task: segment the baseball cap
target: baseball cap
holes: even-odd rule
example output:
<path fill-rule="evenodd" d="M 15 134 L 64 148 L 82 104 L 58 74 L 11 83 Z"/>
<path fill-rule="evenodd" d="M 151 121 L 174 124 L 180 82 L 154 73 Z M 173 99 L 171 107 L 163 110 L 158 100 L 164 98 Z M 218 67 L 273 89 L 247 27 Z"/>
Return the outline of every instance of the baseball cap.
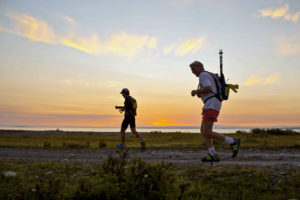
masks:
<path fill-rule="evenodd" d="M 129 90 L 127 88 L 123 88 L 121 92 L 120 91 L 121 94 L 126 93 L 124 94 L 129 94 Z"/>

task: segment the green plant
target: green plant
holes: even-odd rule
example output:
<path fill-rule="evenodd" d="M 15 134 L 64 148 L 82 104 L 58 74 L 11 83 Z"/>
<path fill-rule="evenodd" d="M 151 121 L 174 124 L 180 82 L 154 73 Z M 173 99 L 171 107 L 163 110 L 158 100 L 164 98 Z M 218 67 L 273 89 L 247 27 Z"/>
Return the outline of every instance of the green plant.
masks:
<path fill-rule="evenodd" d="M 107 147 L 107 145 L 104 140 L 100 140 L 99 143 L 99 148 L 103 148 Z"/>
<path fill-rule="evenodd" d="M 253 128 L 255 129 L 251 129 L 250 133 L 253 134 L 261 134 L 278 135 L 300 135 L 300 133 L 289 129 L 277 129 L 279 128 L 271 129 L 267 129 Z"/>
<path fill-rule="evenodd" d="M 44 141 L 44 143 L 43 147 L 46 148 L 50 148 L 51 147 L 51 143 L 47 141 Z"/>

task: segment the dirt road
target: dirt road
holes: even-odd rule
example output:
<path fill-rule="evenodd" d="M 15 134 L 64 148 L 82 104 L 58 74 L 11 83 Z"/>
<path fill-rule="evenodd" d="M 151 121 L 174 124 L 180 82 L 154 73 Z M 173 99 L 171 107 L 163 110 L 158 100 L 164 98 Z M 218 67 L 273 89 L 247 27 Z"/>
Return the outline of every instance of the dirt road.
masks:
<path fill-rule="evenodd" d="M 118 153 L 113 149 L 82 150 L 57 150 L 10 148 L 0 148 L 0 160 L 7 161 L 20 161 L 47 162 L 51 161 L 60 162 L 77 162 L 81 163 L 92 162 L 101 162 L 110 155 L 117 157 Z M 264 167 L 263 166 L 285 167 L 289 166 L 300 167 L 300 151 L 296 149 L 288 150 L 289 149 L 275 150 L 241 149 L 237 157 L 232 159 L 230 150 L 217 150 L 221 158 L 221 162 L 213 164 L 218 165 L 239 165 L 248 166 L 252 165 Z M 208 165 L 208 163 L 202 163 L 200 158 L 206 155 L 206 150 L 184 149 L 148 149 L 145 151 L 141 151 L 137 149 L 130 149 L 128 152 L 128 158 L 132 159 L 135 157 L 139 157 L 149 162 L 159 162 L 163 161 L 186 165 Z"/>

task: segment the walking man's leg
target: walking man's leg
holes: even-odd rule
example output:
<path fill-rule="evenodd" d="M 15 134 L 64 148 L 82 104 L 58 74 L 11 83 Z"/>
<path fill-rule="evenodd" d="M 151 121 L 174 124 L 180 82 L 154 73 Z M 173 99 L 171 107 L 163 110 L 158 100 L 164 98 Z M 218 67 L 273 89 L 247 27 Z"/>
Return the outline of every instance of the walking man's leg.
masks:
<path fill-rule="evenodd" d="M 141 140 L 143 140 L 139 133 L 137 132 L 135 127 L 131 127 L 131 131 L 135 136 Z"/>
<path fill-rule="evenodd" d="M 233 152 L 232 158 L 236 156 L 239 150 L 240 143 L 240 139 L 237 139 L 229 137 L 225 137 L 224 135 L 214 132 L 213 131 L 213 125 L 214 123 L 217 119 L 217 115 L 215 116 L 211 116 L 204 111 L 201 127 L 201 132 L 206 144 L 208 149 L 209 155 L 203 159 L 201 160 L 204 161 L 209 161 L 213 160 L 214 161 L 218 161 L 219 159 L 216 154 L 216 152 L 213 143 L 213 139 L 217 140 L 226 142 L 226 143 L 230 144 L 230 145 Z"/>
<path fill-rule="evenodd" d="M 125 147 L 125 141 L 126 135 L 125 134 L 126 128 L 121 128 L 121 139 L 123 147 Z"/>
<path fill-rule="evenodd" d="M 208 149 L 208 156 L 205 157 L 201 160 L 204 162 L 208 161 L 211 162 L 215 162 L 219 161 L 219 157 L 216 154 L 215 149 L 213 144 L 213 140 L 216 139 L 221 139 L 221 136 L 216 135 L 218 136 L 215 139 L 212 134 L 213 133 L 212 130 L 214 122 L 213 120 L 202 120 L 201 129 L 201 133 L 203 137 L 205 142 Z"/>
<path fill-rule="evenodd" d="M 116 146 L 118 148 L 123 150 L 125 147 L 125 139 L 126 137 L 125 132 L 129 124 L 129 122 L 127 118 L 125 117 L 122 123 L 120 132 L 121 134 L 121 141 L 122 143 Z"/>
<path fill-rule="evenodd" d="M 130 124 L 131 131 L 136 137 L 140 139 L 141 148 L 144 150 L 146 147 L 146 143 L 139 133 L 136 131 L 135 118 L 133 118 Z"/>

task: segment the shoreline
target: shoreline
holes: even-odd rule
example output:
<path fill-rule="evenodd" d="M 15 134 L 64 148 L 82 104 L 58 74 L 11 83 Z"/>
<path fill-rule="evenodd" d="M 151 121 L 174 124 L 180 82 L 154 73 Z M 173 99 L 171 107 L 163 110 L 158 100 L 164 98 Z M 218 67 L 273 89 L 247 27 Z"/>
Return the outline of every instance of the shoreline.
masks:
<path fill-rule="evenodd" d="M 37 134 L 35 135 L 50 134 L 66 135 L 70 134 L 69 135 L 75 134 L 73 135 L 113 135 L 120 134 L 120 132 L 115 131 L 109 132 L 111 131 L 66 131 L 58 129 L 59 130 L 24 130 L 4 129 L 0 129 L 0 135 L 3 134 Z M 172 131 L 167 132 L 159 131 L 150 131 L 146 132 L 138 132 L 141 134 L 168 134 L 172 133 L 176 134 L 180 133 L 185 134 L 199 134 L 197 133 L 188 132 Z M 132 134 L 130 130 L 127 130 L 126 133 L 131 135 Z M 226 134 L 232 134 L 230 133 L 223 133 Z"/>
<path fill-rule="evenodd" d="M 103 135 L 111 135 L 120 134 L 120 132 L 105 132 L 87 131 L 72 131 L 56 130 L 23 130 L 5 129 L 0 129 L 0 135 L 3 134 L 40 134 L 57 134 L 61 135 L 68 134 L 76 134 L 81 135 L 79 134 L 86 135 L 98 135 L 96 134 Z M 143 135 L 143 132 L 139 132 L 142 133 Z M 146 131 L 145 133 L 147 133 Z"/>

